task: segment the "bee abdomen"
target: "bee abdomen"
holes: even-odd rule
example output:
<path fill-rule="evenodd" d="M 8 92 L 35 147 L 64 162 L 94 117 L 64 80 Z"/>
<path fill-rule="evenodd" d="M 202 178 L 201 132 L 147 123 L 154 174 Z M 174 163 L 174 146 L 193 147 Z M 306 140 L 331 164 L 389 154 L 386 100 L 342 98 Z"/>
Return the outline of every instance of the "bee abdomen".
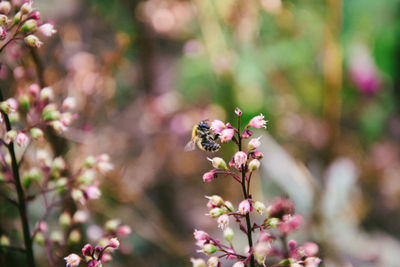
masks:
<path fill-rule="evenodd" d="M 202 148 L 204 148 L 204 150 L 211 152 L 215 152 L 219 150 L 220 149 L 220 145 L 218 143 L 207 141 L 202 141 L 201 144 Z"/>

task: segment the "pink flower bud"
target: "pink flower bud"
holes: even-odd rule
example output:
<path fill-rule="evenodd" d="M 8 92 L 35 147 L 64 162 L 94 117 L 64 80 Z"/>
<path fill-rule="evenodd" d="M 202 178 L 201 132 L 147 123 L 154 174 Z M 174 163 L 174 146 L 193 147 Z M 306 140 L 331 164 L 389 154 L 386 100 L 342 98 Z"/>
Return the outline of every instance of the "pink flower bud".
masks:
<path fill-rule="evenodd" d="M 269 205 L 267 209 L 270 218 L 271 217 L 282 219 L 284 215 L 291 214 L 295 213 L 294 212 L 294 204 L 291 200 L 283 198 L 277 198 Z"/>
<path fill-rule="evenodd" d="M 287 234 L 293 231 L 297 230 L 300 225 L 302 221 L 302 217 L 299 215 L 295 215 L 293 216 L 289 215 L 285 215 L 285 217 L 284 215 L 281 223 L 280 223 L 278 227 L 281 232 L 285 234 Z"/>
<path fill-rule="evenodd" d="M 260 151 L 253 151 L 255 152 L 251 152 L 250 154 L 254 159 L 258 159 L 259 160 L 263 158 L 264 156 L 262 152 Z"/>
<path fill-rule="evenodd" d="M 108 253 L 103 253 L 102 258 L 101 256 L 101 261 L 105 263 L 110 262 L 112 259 L 112 255 Z"/>
<path fill-rule="evenodd" d="M 212 132 L 220 134 L 222 131 L 222 130 L 226 128 L 225 124 L 222 121 L 218 120 L 214 120 L 211 122 L 210 129 Z"/>
<path fill-rule="evenodd" d="M 66 98 L 65 98 L 62 104 L 62 108 L 66 110 L 73 110 L 76 106 L 76 99 L 73 97 L 68 97 Z"/>
<path fill-rule="evenodd" d="M 237 107 L 236 109 L 235 107 L 235 113 L 237 116 L 241 116 L 242 115 L 242 111 Z"/>
<path fill-rule="evenodd" d="M 112 248 L 117 249 L 120 245 L 120 243 L 118 239 L 116 238 L 111 238 L 109 241 L 109 246 Z"/>
<path fill-rule="evenodd" d="M 318 254 L 319 250 L 319 248 L 317 244 L 313 242 L 307 242 L 302 245 L 302 248 L 304 252 L 304 255 L 308 257 L 316 256 Z"/>
<path fill-rule="evenodd" d="M 27 146 L 28 142 L 29 142 L 29 138 L 28 137 L 25 133 L 21 132 L 20 131 L 17 135 L 16 140 L 16 142 L 19 147 L 23 147 Z"/>
<path fill-rule="evenodd" d="M 35 11 L 31 14 L 31 18 L 37 20 L 41 19 L 40 18 L 40 12 L 39 11 Z"/>
<path fill-rule="evenodd" d="M 44 23 L 46 24 L 42 24 L 39 28 L 40 32 L 44 35 L 48 37 L 49 37 L 56 33 L 56 30 L 55 30 L 53 25 L 49 23 Z"/>
<path fill-rule="evenodd" d="M 224 215 L 219 216 L 217 220 L 218 224 L 218 227 L 223 230 L 228 226 L 229 222 L 229 216 L 226 214 L 222 214 Z"/>
<path fill-rule="evenodd" d="M 260 137 L 251 139 L 248 144 L 248 151 L 250 151 L 258 148 L 261 144 L 261 142 L 259 141 L 261 137 L 260 135 Z"/>
<path fill-rule="evenodd" d="M 232 129 L 223 129 L 219 137 L 222 143 L 225 143 L 229 141 L 233 138 L 234 134 L 234 130 Z"/>
<path fill-rule="evenodd" d="M 216 195 L 212 195 L 214 196 L 209 197 L 211 196 L 206 196 L 206 198 L 210 200 L 212 204 L 216 207 L 218 207 L 224 204 L 224 201 L 220 196 Z"/>
<path fill-rule="evenodd" d="M 92 259 L 94 260 L 90 260 L 88 263 L 88 267 L 101 267 L 102 265 L 101 261 L 96 260 Z"/>
<path fill-rule="evenodd" d="M 215 173 L 216 171 L 214 170 L 212 170 L 206 173 L 204 173 L 203 177 L 203 181 L 206 182 L 210 182 L 214 179 L 216 175 Z"/>
<path fill-rule="evenodd" d="M 38 96 L 40 92 L 40 88 L 38 84 L 33 84 L 29 86 L 28 90 L 29 94 L 35 97 L 37 97 Z"/>
<path fill-rule="evenodd" d="M 85 191 L 85 195 L 87 198 L 88 199 L 97 199 L 101 196 L 101 192 L 97 186 L 89 186 Z"/>
<path fill-rule="evenodd" d="M 210 237 L 209 236 L 206 232 L 200 230 L 199 232 L 199 230 L 195 230 L 193 234 L 194 234 L 194 236 L 195 240 L 200 241 L 206 240 Z"/>
<path fill-rule="evenodd" d="M 66 257 L 64 259 L 66 262 L 66 266 L 69 267 L 77 267 L 80 263 L 81 259 L 77 254 L 71 253 L 73 254 L 70 254 Z"/>
<path fill-rule="evenodd" d="M 239 212 L 243 215 L 244 215 L 250 212 L 251 208 L 251 206 L 248 200 L 243 200 L 239 205 Z"/>
<path fill-rule="evenodd" d="M 91 244 L 86 244 L 82 249 L 82 254 L 85 256 L 91 256 L 93 253 L 93 249 Z"/>
<path fill-rule="evenodd" d="M 239 151 L 235 153 L 234 158 L 235 165 L 237 169 L 241 168 L 243 164 L 244 165 L 245 165 L 247 161 L 247 155 L 246 153 L 242 151 Z"/>
<path fill-rule="evenodd" d="M 263 114 L 261 114 L 259 115 L 254 117 L 250 120 L 249 125 L 250 127 L 257 128 L 266 128 L 266 124 L 267 122 L 264 118 Z"/>
<path fill-rule="evenodd" d="M 123 225 L 118 228 L 118 233 L 122 236 L 126 236 L 130 234 L 131 234 L 132 230 L 131 229 L 128 225 Z"/>
<path fill-rule="evenodd" d="M 296 241 L 294 240 L 290 240 L 288 243 L 289 249 L 293 250 L 294 249 L 296 248 Z"/>

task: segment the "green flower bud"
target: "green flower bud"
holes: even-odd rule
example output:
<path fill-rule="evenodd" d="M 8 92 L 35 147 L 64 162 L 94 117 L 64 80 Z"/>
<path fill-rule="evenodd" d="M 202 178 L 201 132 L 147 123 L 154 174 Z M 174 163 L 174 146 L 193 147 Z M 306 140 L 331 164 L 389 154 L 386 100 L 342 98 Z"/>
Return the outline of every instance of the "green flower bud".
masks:
<path fill-rule="evenodd" d="M 6 247 L 10 246 L 10 241 L 8 237 L 4 235 L 1 235 L 0 240 L 0 245 L 4 247 Z"/>
<path fill-rule="evenodd" d="M 26 2 L 21 6 L 20 10 L 22 13 L 23 14 L 28 14 L 32 12 L 33 10 L 32 6 L 32 2 Z"/>
<path fill-rule="evenodd" d="M 79 243 L 79 242 L 81 239 L 81 234 L 79 230 L 75 229 L 69 234 L 68 240 L 70 244 L 75 244 Z"/>
<path fill-rule="evenodd" d="M 35 236 L 34 240 L 38 245 L 43 246 L 44 246 L 45 242 L 45 238 L 43 234 L 44 233 L 38 232 L 37 232 Z"/>
<path fill-rule="evenodd" d="M 5 142 L 9 144 L 9 143 L 14 142 L 16 138 L 18 133 L 17 132 L 16 130 L 11 130 L 7 132 L 5 138 Z"/>
<path fill-rule="evenodd" d="M 7 16 L 2 14 L 0 16 L 0 26 L 4 26 L 8 24 L 8 20 L 9 21 Z"/>
<path fill-rule="evenodd" d="M 64 159 L 60 157 L 56 157 L 58 158 L 55 158 L 52 164 L 52 172 L 59 172 L 65 169 L 66 165 Z"/>
<path fill-rule="evenodd" d="M 71 223 L 71 217 L 69 213 L 68 212 L 64 212 L 60 215 L 59 220 L 60 225 L 64 228 L 64 229 L 69 227 Z"/>
<path fill-rule="evenodd" d="M 37 24 L 36 20 L 30 19 L 28 20 L 21 26 L 20 31 L 24 33 L 27 33 L 35 30 L 37 26 Z"/>
<path fill-rule="evenodd" d="M 224 215 L 224 211 L 220 208 L 214 208 L 210 210 L 210 213 L 209 213 L 212 218 L 216 218 L 222 215 L 223 213 Z"/>
<path fill-rule="evenodd" d="M 1 172 L 0 174 L 0 181 L 5 181 L 5 178 L 3 174 Z"/>
<path fill-rule="evenodd" d="M 56 120 L 60 118 L 60 113 L 57 109 L 56 105 L 52 104 L 49 104 L 43 109 L 42 114 L 42 118 L 46 121 L 51 121 Z"/>
<path fill-rule="evenodd" d="M 57 120 L 53 121 L 51 123 L 52 128 L 59 134 L 63 133 L 66 129 L 65 125 L 61 122 Z"/>
<path fill-rule="evenodd" d="M 88 168 L 92 168 L 95 163 L 95 158 L 92 156 L 90 156 L 86 158 L 84 162 L 84 167 Z"/>
<path fill-rule="evenodd" d="M 54 96 L 54 93 L 52 88 L 50 87 L 44 87 L 40 92 L 40 99 L 45 101 L 49 101 L 53 100 Z M 56 110 L 56 108 L 54 104 L 50 104 L 52 108 L 52 110 Z"/>
<path fill-rule="evenodd" d="M 228 227 L 224 230 L 224 237 L 228 242 L 232 242 L 234 235 L 234 233 L 232 229 Z"/>
<path fill-rule="evenodd" d="M 214 168 L 218 169 L 222 169 L 226 170 L 227 168 L 226 162 L 221 158 L 219 157 L 215 157 L 211 160 L 212 162 L 212 164 Z"/>
<path fill-rule="evenodd" d="M 74 201 L 84 202 L 85 198 L 84 199 L 84 195 L 82 191 L 78 189 L 73 189 L 71 193 L 71 196 Z"/>
<path fill-rule="evenodd" d="M 11 111 L 11 106 L 7 101 L 4 101 L 0 102 L 0 110 L 7 114 L 9 114 Z"/>
<path fill-rule="evenodd" d="M 40 48 L 40 47 L 43 43 L 40 41 L 38 37 L 32 34 L 29 35 L 24 38 L 25 43 L 29 46 L 31 47 Z"/>
<path fill-rule="evenodd" d="M 219 262 L 219 258 L 215 256 L 211 257 L 210 257 L 207 262 L 208 267 L 218 267 Z"/>
<path fill-rule="evenodd" d="M 260 201 L 256 201 L 253 206 L 257 213 L 262 214 L 266 209 L 265 205 L 261 202 Z"/>
<path fill-rule="evenodd" d="M 228 208 L 230 212 L 234 212 L 235 210 L 232 203 L 229 201 L 225 201 L 224 203 L 227 208 Z"/>
<path fill-rule="evenodd" d="M 120 221 L 117 219 L 112 219 L 114 220 L 110 220 L 105 223 L 104 229 L 107 231 L 116 231 L 120 224 Z"/>
<path fill-rule="evenodd" d="M 258 169 L 260 165 L 260 164 L 259 160 L 255 159 L 254 159 L 250 161 L 249 166 L 248 166 L 250 171 L 254 171 Z"/>
<path fill-rule="evenodd" d="M 61 193 L 65 192 L 67 183 L 68 182 L 67 178 L 63 177 L 62 177 L 58 179 L 56 183 L 57 193 L 61 194 Z"/>
<path fill-rule="evenodd" d="M 218 252 L 218 247 L 214 246 L 216 245 L 209 244 L 205 244 L 203 247 L 202 251 L 204 252 L 202 253 L 209 255 L 215 253 L 217 250 Z"/>
<path fill-rule="evenodd" d="M 25 172 L 27 173 L 24 173 L 22 177 L 22 181 L 21 181 L 23 186 L 26 188 L 29 188 L 32 182 L 32 178 L 29 173 L 29 172 Z"/>
<path fill-rule="evenodd" d="M 44 135 L 43 131 L 41 129 L 37 128 L 33 128 L 30 130 L 30 134 L 33 139 L 37 140 L 41 139 Z"/>
<path fill-rule="evenodd" d="M 280 221 L 278 218 L 269 218 L 271 219 L 267 219 L 265 222 L 265 224 L 270 226 L 271 228 L 275 228 L 279 225 Z"/>
<path fill-rule="evenodd" d="M 20 11 L 16 13 L 13 19 L 13 24 L 16 25 L 20 22 L 22 15 L 22 14 Z"/>
<path fill-rule="evenodd" d="M 218 206 L 220 206 L 224 204 L 224 200 L 219 196 L 218 195 L 214 195 L 210 197 L 207 197 L 213 205 Z"/>
<path fill-rule="evenodd" d="M 13 124 L 14 124 L 19 121 L 20 115 L 19 117 L 19 113 L 15 112 L 13 112 L 8 115 L 9 117 L 10 123 Z"/>
<path fill-rule="evenodd" d="M 63 235 L 61 231 L 53 231 L 50 235 L 50 239 L 54 242 L 59 243 L 63 240 Z"/>

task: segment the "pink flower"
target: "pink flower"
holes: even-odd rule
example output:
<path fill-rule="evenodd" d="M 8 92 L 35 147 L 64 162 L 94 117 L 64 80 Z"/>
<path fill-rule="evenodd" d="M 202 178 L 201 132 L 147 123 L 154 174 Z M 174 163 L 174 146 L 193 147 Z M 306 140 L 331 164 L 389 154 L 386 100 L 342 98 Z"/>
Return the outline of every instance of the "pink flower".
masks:
<path fill-rule="evenodd" d="M 248 150 L 250 151 L 258 148 L 261 144 L 260 140 L 261 136 L 260 137 L 251 139 L 248 144 Z"/>
<path fill-rule="evenodd" d="M 92 259 L 94 260 L 90 260 L 88 263 L 88 267 L 101 267 L 102 265 L 101 261 L 96 260 Z"/>
<path fill-rule="evenodd" d="M 259 115 L 254 117 L 250 120 L 249 125 L 250 127 L 257 128 L 264 128 L 262 127 L 266 128 L 266 124 L 267 122 L 268 121 L 264 120 L 264 115 L 262 114 Z"/>
<path fill-rule="evenodd" d="M 203 181 L 206 182 L 210 182 L 214 179 L 215 175 L 215 170 L 212 170 L 206 173 L 204 173 L 203 177 Z"/>
<path fill-rule="evenodd" d="M 90 199 L 97 199 L 101 196 L 101 192 L 97 186 L 91 186 L 87 187 L 87 188 L 85 192 L 87 198 Z"/>
<path fill-rule="evenodd" d="M 111 254 L 107 253 L 103 253 L 102 258 L 101 256 L 101 261 L 105 263 L 109 262 L 113 259 L 112 258 Z"/>
<path fill-rule="evenodd" d="M 233 138 L 234 134 L 234 129 L 229 128 L 227 129 L 222 130 L 222 131 L 219 137 L 222 143 L 225 143 L 229 141 Z"/>
<path fill-rule="evenodd" d="M 262 152 L 260 151 L 253 151 L 255 152 L 251 152 L 250 154 L 254 159 L 258 159 L 259 160 L 263 158 L 264 156 Z"/>
<path fill-rule="evenodd" d="M 117 249 L 120 245 L 120 243 L 118 239 L 116 238 L 111 238 L 109 241 L 109 246 L 112 248 Z"/>
<path fill-rule="evenodd" d="M 199 230 L 195 230 L 193 234 L 194 234 L 194 236 L 195 240 L 200 241 L 206 240 L 210 237 L 209 236 L 206 232 Z"/>
<path fill-rule="evenodd" d="M 53 25 L 49 23 L 44 23 L 46 24 L 42 24 L 39 28 L 40 32 L 44 35 L 48 37 L 49 37 L 56 33 L 56 30 L 55 30 Z"/>
<path fill-rule="evenodd" d="M 73 254 L 70 254 L 66 257 L 64 259 L 66 262 L 66 266 L 69 267 L 77 267 L 80 263 L 81 259 L 77 254 L 71 253 Z"/>
<path fill-rule="evenodd" d="M 31 95 L 35 97 L 37 97 L 38 96 L 40 92 L 40 88 L 38 84 L 33 84 L 29 86 L 28 90 Z"/>
<path fill-rule="evenodd" d="M 220 134 L 222 131 L 222 130 L 226 128 L 225 124 L 222 121 L 218 120 L 214 120 L 211 122 L 210 129 L 212 132 Z"/>
<path fill-rule="evenodd" d="M 19 132 L 17 135 L 16 140 L 17 145 L 20 147 L 24 147 L 28 144 L 29 140 L 28 136 L 24 133 L 23 132 Z"/>
<path fill-rule="evenodd" d="M 305 256 L 309 257 L 317 255 L 319 251 L 319 248 L 317 244 L 313 242 L 307 242 L 302 245 L 302 246 L 304 253 Z"/>
<path fill-rule="evenodd" d="M 291 200 L 284 198 L 277 198 L 271 203 L 267 209 L 268 212 L 270 217 L 274 217 L 277 218 L 282 219 L 285 215 L 294 213 L 294 204 Z"/>
<path fill-rule="evenodd" d="M 228 226 L 229 222 L 229 216 L 226 214 L 224 214 L 219 217 L 218 217 L 217 221 L 218 223 L 218 227 L 223 230 Z"/>
<path fill-rule="evenodd" d="M 251 208 L 251 206 L 248 200 L 243 200 L 239 205 L 239 212 L 243 215 L 244 215 L 250 212 Z"/>
<path fill-rule="evenodd" d="M 308 257 L 307 259 L 306 257 L 305 263 L 305 267 L 318 267 L 320 262 L 321 262 L 321 259 L 317 257 Z"/>
<path fill-rule="evenodd" d="M 287 234 L 293 231 L 297 230 L 297 229 L 300 225 L 302 221 L 302 217 L 299 215 L 293 215 L 295 216 L 288 215 L 284 215 L 282 221 L 278 226 L 280 231 L 285 234 Z"/>
<path fill-rule="evenodd" d="M 131 234 L 131 228 L 127 225 L 123 225 L 118 228 L 118 233 L 122 236 L 126 236 L 130 234 Z"/>
<path fill-rule="evenodd" d="M 91 256 L 93 252 L 93 250 L 92 246 L 93 245 L 87 244 L 82 248 L 82 254 L 85 256 Z"/>
<path fill-rule="evenodd" d="M 238 169 L 242 167 L 242 165 L 245 165 L 247 161 L 247 155 L 246 153 L 242 151 L 237 151 L 239 152 L 236 152 L 234 156 L 234 160 L 236 168 L 238 168 Z"/>
<path fill-rule="evenodd" d="M 246 139 L 252 136 L 253 134 L 253 132 L 247 129 L 249 128 L 246 127 L 242 135 L 242 138 Z"/>

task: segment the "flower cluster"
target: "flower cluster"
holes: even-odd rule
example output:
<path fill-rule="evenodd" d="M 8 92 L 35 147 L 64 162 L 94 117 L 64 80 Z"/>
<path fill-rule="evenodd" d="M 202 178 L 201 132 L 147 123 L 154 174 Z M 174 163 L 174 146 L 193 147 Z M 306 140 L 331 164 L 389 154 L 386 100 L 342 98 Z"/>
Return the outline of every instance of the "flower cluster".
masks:
<path fill-rule="evenodd" d="M 121 245 L 117 238 L 110 238 L 105 244 L 97 245 L 93 248 L 91 244 L 87 244 L 83 246 L 82 250 L 82 254 L 80 257 L 78 254 L 72 253 L 65 257 L 66 265 L 68 267 L 75 267 L 79 266 L 80 262 L 82 261 L 86 262 L 88 267 L 101 267 L 103 262 L 108 262 L 112 260 L 112 255 L 108 252 L 112 249 L 116 249 Z"/>
<path fill-rule="evenodd" d="M 22 5 L 13 5 L 7 1 L 0 1 L 0 38 L 3 42 L 0 47 L 0 51 L 7 45 L 13 41 L 23 39 L 28 46 L 40 48 L 39 47 L 43 44 L 37 36 L 37 34 L 47 37 L 52 36 L 56 31 L 51 23 L 47 23 L 40 20 L 40 12 L 33 7 L 33 1 L 24 2 Z"/>
<path fill-rule="evenodd" d="M 212 163 L 213 169 L 203 175 L 203 181 L 209 182 L 221 175 L 228 176 L 232 178 L 242 186 L 243 199 L 236 208 L 232 203 L 217 195 L 207 196 L 208 202 L 206 207 L 210 210 L 206 215 L 217 220 L 218 226 L 222 231 L 226 244 L 212 237 L 204 231 L 195 230 L 194 237 L 201 253 L 209 255 L 219 252 L 219 256 L 211 256 L 207 262 L 203 259 L 199 258 L 191 260 L 194 267 L 200 267 L 204 266 L 215 267 L 221 266 L 221 259 L 234 261 L 234 267 L 255 266 L 259 264 L 265 266 L 266 262 L 276 264 L 273 266 L 310 267 L 316 267 L 321 260 L 317 257 L 318 245 L 311 242 L 298 246 L 294 240 L 287 241 L 288 235 L 299 228 L 303 218 L 295 212 L 294 203 L 290 200 L 283 198 L 278 198 L 266 207 L 262 202 L 253 200 L 250 191 L 251 178 L 254 171 L 258 170 L 260 166 L 260 161 L 263 157 L 263 153 L 257 149 L 261 146 L 260 137 L 250 139 L 245 147 L 242 140 L 251 138 L 253 133 L 249 128 L 265 128 L 267 122 L 262 114 L 254 116 L 242 131 L 240 126 L 242 113 L 239 108 L 234 111 L 238 117 L 238 127 L 234 128 L 230 123 L 225 123 L 219 120 L 211 121 L 210 129 L 219 136 L 221 143 L 231 141 L 237 145 L 238 150 L 227 164 L 223 158 L 217 157 L 209 159 Z M 238 225 L 240 230 L 248 238 L 248 249 L 242 253 L 233 246 L 234 232 L 230 221 Z M 250 216 L 254 211 L 265 218 L 261 222 L 252 221 Z M 257 238 L 253 239 L 257 233 Z"/>
<path fill-rule="evenodd" d="M 68 164 L 68 160 L 57 149 L 59 140 L 67 141 L 56 135 L 64 135 L 77 116 L 75 110 L 77 100 L 68 96 L 63 98 L 55 93 L 51 86 L 44 86 L 43 77 L 38 79 L 42 86 L 27 80 L 18 81 L 18 72 L 25 72 L 24 67 L 19 66 L 14 69 L 17 87 L 14 94 L 7 92 L 12 97 L 4 98 L 4 88 L 0 88 L 0 159 L 1 163 L 0 188 L 0 196 L 18 209 L 22 228 L 23 244 L 18 244 L 18 240 L 10 239 L 5 233 L 0 237 L 0 247 L 24 252 L 26 256 L 26 266 L 35 267 L 33 248 L 33 242 L 43 247 L 46 253 L 49 266 L 56 266 L 63 259 L 57 256 L 66 252 L 71 245 L 78 245 L 82 240 L 82 224 L 89 220 L 91 214 L 85 203 L 101 196 L 100 184 L 102 176 L 106 176 L 113 167 L 107 154 L 87 157 L 80 165 L 73 168 Z M 42 43 L 36 35 L 50 36 L 57 32 L 51 24 L 40 21 L 40 12 L 34 8 L 32 1 L 12 1 L 0 1 L 0 52 L 6 51 L 8 56 L 9 50 L 3 49 L 16 40 L 24 40 L 26 44 L 35 48 L 40 47 Z M 110 248 L 118 248 L 120 242 L 115 238 L 130 235 L 131 229 L 126 225 L 122 225 L 119 220 L 114 219 L 107 222 L 97 238 L 100 244 L 82 258 L 75 254 L 71 254 L 66 258 L 67 266 L 77 266 L 82 259 L 90 266 L 98 266 L 111 259 Z M 43 211 L 37 209 L 36 213 L 43 212 L 30 217 L 29 205 L 38 200 L 43 202 Z M 4 223 L 1 228 L 5 231 L 11 232 Z M 58 218 L 58 223 L 53 222 L 51 218 Z M 29 226 L 35 222 L 34 229 Z M 35 59 L 34 64 L 41 65 Z M 7 89 L 16 87 L 10 85 Z M 39 69 L 37 76 L 41 76 Z M 35 216 L 40 218 L 34 221 Z"/>

